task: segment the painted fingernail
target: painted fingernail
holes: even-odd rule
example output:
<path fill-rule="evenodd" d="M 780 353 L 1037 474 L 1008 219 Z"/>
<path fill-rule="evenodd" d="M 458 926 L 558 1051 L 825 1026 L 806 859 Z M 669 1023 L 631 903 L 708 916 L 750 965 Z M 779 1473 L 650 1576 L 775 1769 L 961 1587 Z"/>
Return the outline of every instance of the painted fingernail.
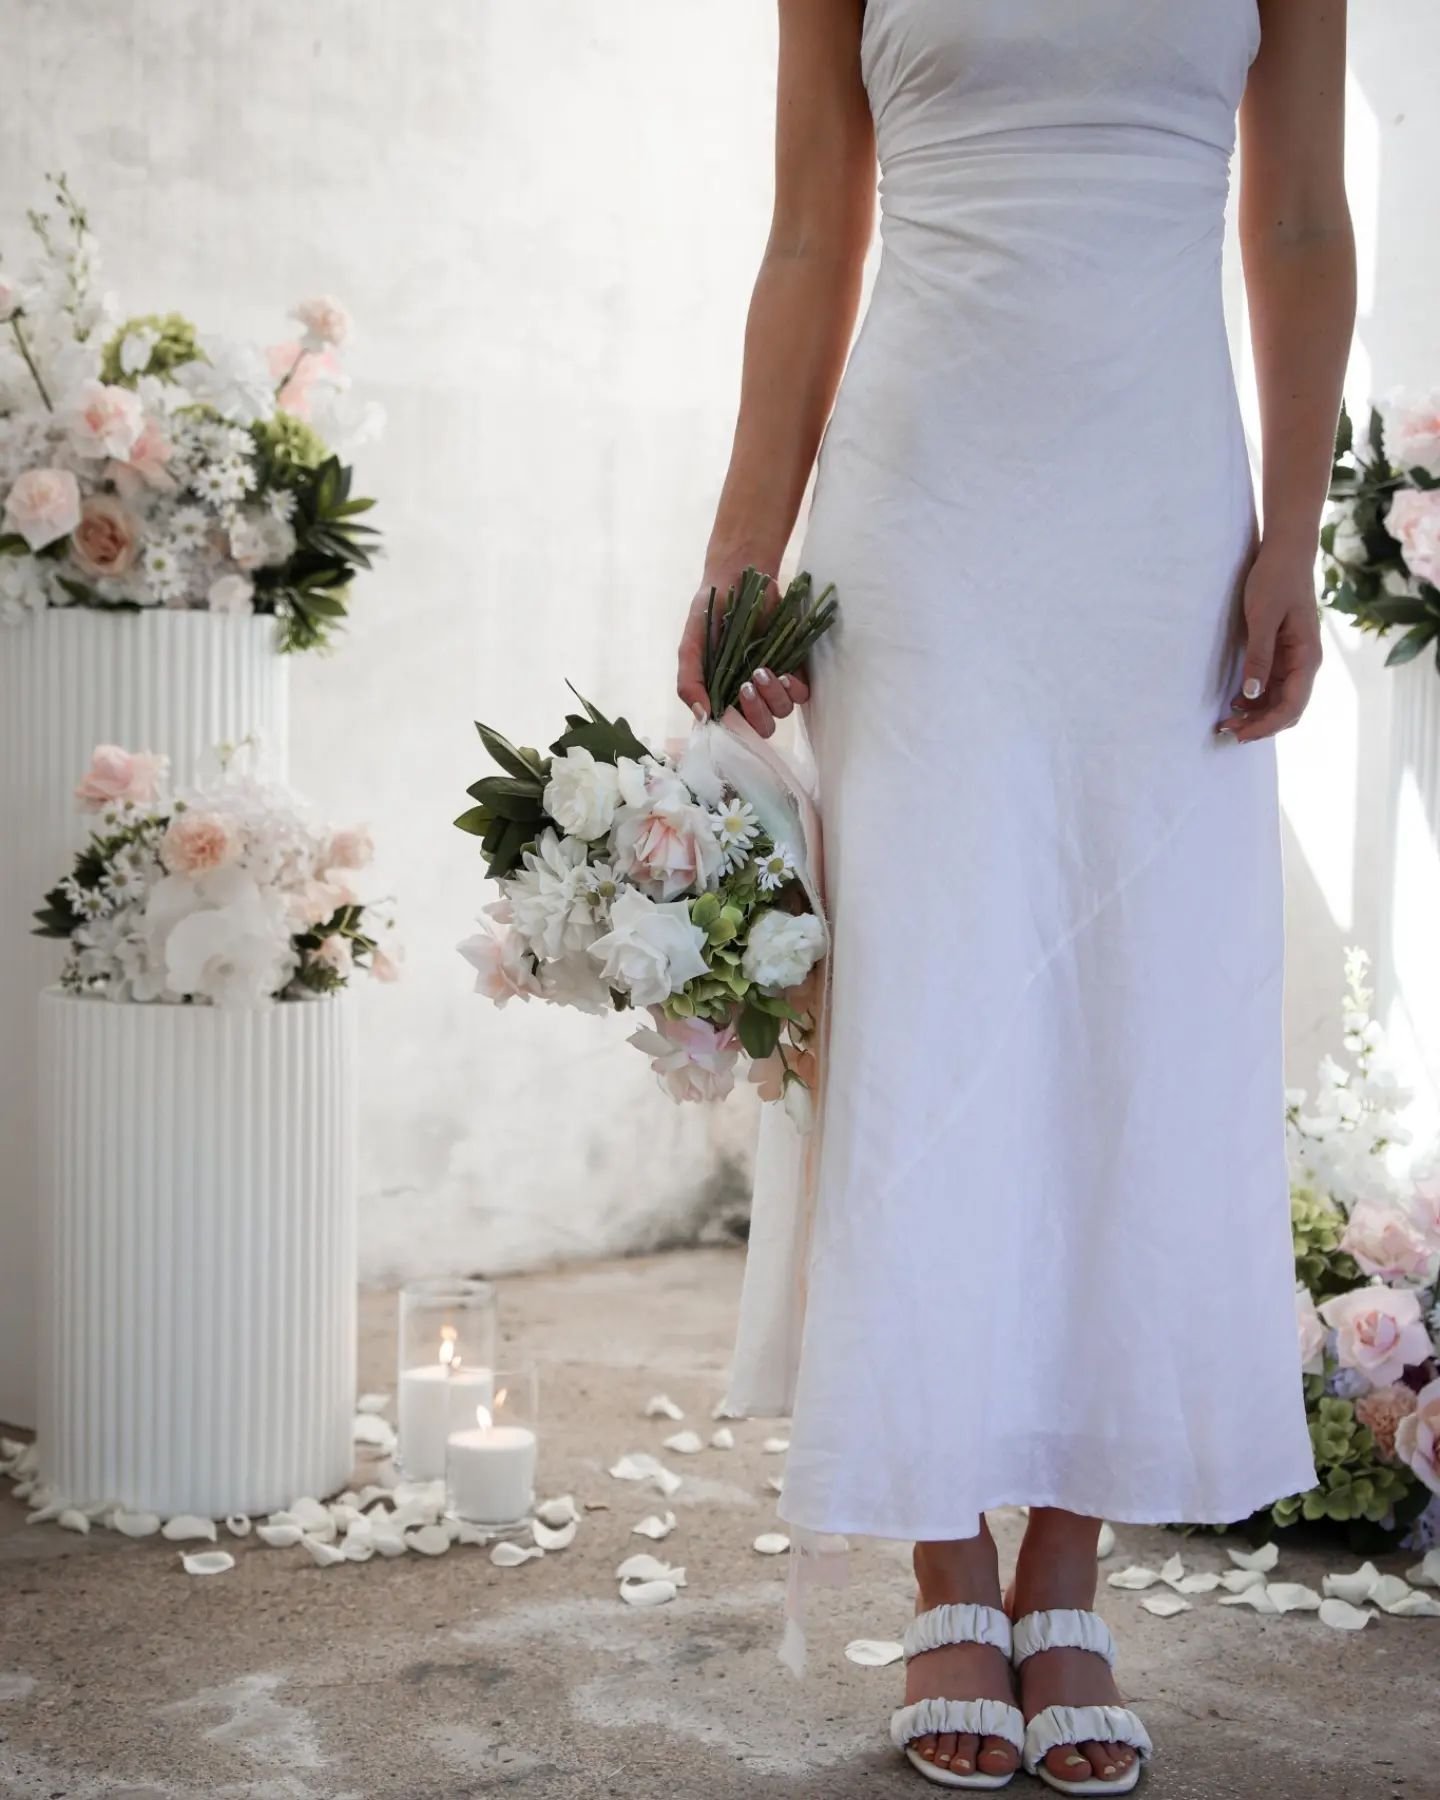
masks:
<path fill-rule="evenodd" d="M 742 684 L 741 693 L 743 698 L 753 701 L 756 697 L 756 691 L 752 682 L 748 681 Z"/>
<path fill-rule="evenodd" d="M 779 678 L 782 686 L 788 691 L 792 686 L 790 675 L 783 675 Z"/>
<path fill-rule="evenodd" d="M 704 722 L 707 716 L 706 710 L 702 704 L 697 702 L 692 704 L 692 712 L 697 721 Z"/>
<path fill-rule="evenodd" d="M 1263 684 L 1258 678 L 1252 677 L 1245 680 L 1242 691 L 1245 698 L 1251 700 L 1258 699 L 1263 691 Z"/>
<path fill-rule="evenodd" d="M 767 669 L 762 667 L 755 670 L 755 679 L 760 682 L 765 682 L 767 683 L 773 679 L 771 672 Z"/>
<path fill-rule="evenodd" d="M 1216 727 L 1216 735 L 1218 739 L 1224 740 L 1235 741 L 1235 732 L 1229 727 L 1223 724 Z"/>

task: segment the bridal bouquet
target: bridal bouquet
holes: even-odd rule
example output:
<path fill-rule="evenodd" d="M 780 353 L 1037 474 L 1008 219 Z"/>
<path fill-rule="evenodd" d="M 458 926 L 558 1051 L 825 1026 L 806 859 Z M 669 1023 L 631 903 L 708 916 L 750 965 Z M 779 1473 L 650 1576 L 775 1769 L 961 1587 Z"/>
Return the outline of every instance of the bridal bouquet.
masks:
<path fill-rule="evenodd" d="M 742 1052 L 763 1098 L 781 1100 L 802 1130 L 809 1124 L 815 1065 L 816 985 L 828 937 L 800 816 L 772 760 L 722 724 L 703 724 L 674 754 L 657 752 L 639 740 L 623 717 L 611 720 L 584 700 L 546 754 L 514 745 L 485 724 L 476 727 L 499 772 L 480 779 L 468 790 L 475 804 L 455 822 L 480 838 L 501 897 L 486 907 L 482 932 L 459 947 L 477 972 L 476 989 L 499 1005 L 534 998 L 594 1013 L 643 1009 L 649 1019 L 628 1040 L 649 1056 L 660 1083 L 676 1101 L 719 1099 L 731 1091 Z M 756 666 L 788 673 L 835 616 L 831 594 L 814 599 L 808 577 L 799 577 L 773 611 L 764 610 L 765 578 L 749 570 L 718 612 L 712 599 L 706 678 L 715 718 L 721 717 Z"/>
<path fill-rule="evenodd" d="M 1440 1542 L 1440 1311 L 1436 1272 L 1440 1264 L 1440 1166 L 1407 1181 L 1390 1173 L 1388 1151 L 1410 1140 L 1399 1116 L 1409 1096 L 1397 1083 L 1387 1061 L 1383 1028 L 1371 1018 L 1365 954 L 1353 949 L 1346 958 L 1345 1042 L 1350 1068 L 1326 1057 L 1315 1096 L 1292 1093 L 1288 1109 L 1298 1318 L 1310 1428 L 1319 1482 L 1313 1490 L 1278 1501 L 1263 1523 L 1282 1529 L 1306 1520 L 1343 1524 L 1361 1550 L 1399 1540 L 1424 1550 Z"/>
<path fill-rule="evenodd" d="M 396 978 L 395 954 L 385 947 L 375 905 L 361 899 L 354 880 L 374 854 L 368 830 L 320 827 L 293 794 L 260 778 L 246 752 L 220 752 L 214 769 L 184 796 L 168 797 L 164 758 L 102 745 L 75 791 L 82 807 L 95 816 L 94 830 L 69 875 L 44 897 L 36 935 L 67 940 L 69 951 L 60 983 L 68 992 L 120 1001 L 193 1001 L 237 1008 L 328 994 L 344 988 L 357 968 L 385 981 Z"/>
<path fill-rule="evenodd" d="M 31 213 L 35 261 L 18 276 L 0 263 L 0 619 L 18 622 L 37 609 L 75 605 L 114 610 L 166 607 L 276 616 L 281 649 L 300 650 L 323 645 L 345 616 L 351 578 L 371 565 L 376 532 L 360 518 L 374 503 L 351 495 L 352 472 L 342 458 L 378 428 L 379 408 L 356 406 L 338 355 L 351 326 L 344 308 L 328 297 L 303 301 L 294 311 L 298 334 L 264 348 L 203 333 L 177 312 L 117 319 L 98 288 L 98 258 L 85 215 L 62 179 L 55 184 L 56 216 Z"/>
<path fill-rule="evenodd" d="M 1396 403 L 1384 411 L 1372 408 L 1364 445 L 1357 445 L 1350 416 L 1342 409 L 1330 490 L 1331 512 L 1321 532 L 1324 598 L 1333 609 L 1350 617 L 1362 629 L 1382 635 L 1403 627 L 1386 663 L 1407 663 L 1434 643 L 1440 661 L 1440 433 L 1439 392 L 1419 406 Z"/>

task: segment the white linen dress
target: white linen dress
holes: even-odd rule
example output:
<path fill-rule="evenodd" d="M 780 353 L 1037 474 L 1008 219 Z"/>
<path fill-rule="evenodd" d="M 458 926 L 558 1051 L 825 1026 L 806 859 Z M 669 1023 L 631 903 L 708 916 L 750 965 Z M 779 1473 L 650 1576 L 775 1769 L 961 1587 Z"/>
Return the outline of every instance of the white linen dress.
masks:
<path fill-rule="evenodd" d="M 862 54 L 881 160 L 883 261 L 822 449 L 802 567 L 839 586 L 841 621 L 815 654 L 809 726 L 819 784 L 833 940 L 828 1065 L 813 1181 L 783 1116 L 766 1117 L 729 1410 L 794 1416 L 780 1515 L 801 1532 L 944 1540 L 972 1535 L 989 1506 L 1039 1503 L 1122 1521 L 1232 1521 L 1315 1480 L 1302 1402 L 1283 1135 L 1281 882 L 1273 746 L 1216 740 L 1237 681 L 1237 605 L 1255 534 L 1252 487 L 1222 315 L 1219 266 L 1237 106 L 1260 32 L 1255 0 L 868 0 Z"/>

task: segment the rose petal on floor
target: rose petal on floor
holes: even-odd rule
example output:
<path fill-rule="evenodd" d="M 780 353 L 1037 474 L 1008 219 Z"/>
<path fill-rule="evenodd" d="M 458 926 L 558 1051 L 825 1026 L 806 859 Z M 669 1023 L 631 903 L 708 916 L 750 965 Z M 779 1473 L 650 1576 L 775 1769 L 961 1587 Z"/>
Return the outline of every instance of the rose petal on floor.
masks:
<path fill-rule="evenodd" d="M 275 1548 L 284 1548 L 293 1546 L 299 1543 L 304 1535 L 299 1525 L 291 1523 L 271 1524 L 260 1524 L 256 1529 L 256 1534 L 267 1546 Z"/>
<path fill-rule="evenodd" d="M 1321 1595 L 1307 1586 L 1297 1583 L 1268 1583 L 1265 1591 L 1276 1611 L 1282 1614 L 1294 1611 L 1318 1611 L 1322 1603 Z"/>
<path fill-rule="evenodd" d="M 558 1529 L 573 1521 L 578 1522 L 581 1516 L 572 1494 L 566 1494 L 541 1502 L 536 1508 L 536 1517 L 544 1524 L 553 1529 Z"/>
<path fill-rule="evenodd" d="M 710 1439 L 710 1446 L 715 1449 L 730 1450 L 735 1447 L 735 1439 L 733 1431 L 728 1427 L 720 1427 L 712 1435 Z"/>
<path fill-rule="evenodd" d="M 699 1434 L 692 1429 L 688 1428 L 663 1440 L 663 1447 L 675 1453 L 688 1455 L 700 1452 L 704 1446 Z"/>
<path fill-rule="evenodd" d="M 169 1519 L 162 1528 L 162 1535 L 166 1540 L 178 1542 L 198 1540 L 215 1542 L 217 1538 L 216 1524 L 213 1520 L 182 1514 Z"/>
<path fill-rule="evenodd" d="M 1239 1594 L 1254 1588 L 1263 1588 L 1266 1584 L 1265 1574 L 1258 1570 L 1247 1570 L 1235 1569 L 1223 1573 L 1220 1577 L 1220 1585 L 1233 1594 Z"/>
<path fill-rule="evenodd" d="M 678 1588 L 687 1585 L 685 1568 L 672 1566 L 647 1553 L 636 1553 L 622 1562 L 615 1571 L 617 1580 L 669 1580 Z"/>
<path fill-rule="evenodd" d="M 1133 1565 L 1107 1576 L 1107 1585 L 1121 1590 L 1140 1591 L 1148 1588 L 1161 1581 L 1161 1574 L 1145 1566 Z"/>
<path fill-rule="evenodd" d="M 68 1507 L 61 1510 L 57 1517 L 56 1522 L 60 1528 L 87 1536 L 91 1529 L 91 1521 L 83 1511 L 72 1507 Z"/>
<path fill-rule="evenodd" d="M 425 1555 L 433 1556 L 444 1554 L 451 1546 L 451 1539 L 448 1530 L 438 1523 L 428 1523 L 406 1533 L 405 1540 L 409 1548 Z"/>
<path fill-rule="evenodd" d="M 238 1514 L 227 1515 L 225 1522 L 226 1528 L 233 1536 L 242 1537 L 249 1535 L 252 1528 L 252 1523 L 248 1515 Z"/>
<path fill-rule="evenodd" d="M 1418 1586 L 1440 1588 L 1440 1545 L 1429 1550 L 1420 1563 L 1406 1571 L 1408 1581 Z"/>
<path fill-rule="evenodd" d="M 763 1533 L 753 1541 L 753 1549 L 764 1555 L 778 1555 L 787 1552 L 791 1543 L 787 1535 L 779 1533 Z"/>
<path fill-rule="evenodd" d="M 1405 1595 L 1382 1608 L 1387 1614 L 1397 1617 L 1440 1617 L 1440 1601 L 1433 1596 L 1411 1588 Z"/>
<path fill-rule="evenodd" d="M 235 1559 L 227 1552 L 219 1551 L 182 1554 L 181 1560 L 185 1571 L 192 1576 L 206 1576 L 224 1573 L 235 1567 Z"/>
<path fill-rule="evenodd" d="M 1184 1574 L 1184 1565 L 1181 1556 L 1177 1553 L 1168 1558 L 1159 1571 L 1160 1580 L 1172 1585 L 1180 1580 Z"/>
<path fill-rule="evenodd" d="M 1279 1609 L 1271 1598 L 1264 1584 L 1251 1587 L 1241 1592 L 1220 1597 L 1219 1604 L 1227 1607 L 1245 1606 L 1259 1613 L 1273 1616 L 1278 1615 Z"/>
<path fill-rule="evenodd" d="M 1220 1586 L 1222 1577 L 1217 1573 L 1209 1572 L 1191 1572 L 1171 1584 L 1178 1593 L 1187 1595 L 1210 1593 Z"/>
<path fill-rule="evenodd" d="M 557 1528 L 551 1528 L 537 1517 L 532 1522 L 532 1533 L 535 1543 L 545 1551 L 558 1551 L 569 1547 L 574 1540 L 578 1530 L 578 1520 L 573 1520 Z"/>
<path fill-rule="evenodd" d="M 1252 1552 L 1243 1552 L 1227 1548 L 1227 1554 L 1237 1569 L 1267 1573 L 1277 1565 L 1279 1553 L 1278 1547 L 1273 1541 Z"/>
<path fill-rule="evenodd" d="M 544 1551 L 535 1545 L 524 1546 L 505 1539 L 494 1545 L 490 1553 L 490 1562 L 499 1567 L 515 1567 L 527 1562 L 543 1557 Z"/>
<path fill-rule="evenodd" d="M 382 1393 L 367 1393 L 359 1396 L 356 1402 L 356 1412 L 362 1414 L 374 1414 L 381 1413 L 389 1403 L 390 1395 Z"/>
<path fill-rule="evenodd" d="M 632 1535 L 640 1535 L 658 1541 L 666 1537 L 676 1528 L 676 1515 L 668 1510 L 664 1515 L 648 1515 L 632 1528 Z"/>
<path fill-rule="evenodd" d="M 790 1440 L 777 1437 L 772 1437 L 764 1440 L 761 1446 L 762 1452 L 768 1454 L 783 1454 L 789 1451 L 790 1445 Z"/>
<path fill-rule="evenodd" d="M 1394 1604 L 1404 1599 L 1412 1590 L 1406 1581 L 1392 1574 L 1385 1574 L 1378 1577 L 1367 1597 L 1370 1603 L 1388 1612 Z"/>
<path fill-rule="evenodd" d="M 1102 1522 L 1097 1539 L 1097 1560 L 1105 1560 L 1113 1553 L 1116 1543 L 1115 1533 L 1112 1526 L 1107 1522 Z"/>
<path fill-rule="evenodd" d="M 1176 1593 L 1148 1595 L 1140 1601 L 1141 1608 L 1158 1617 L 1167 1618 L 1192 1609 L 1192 1603 Z"/>
<path fill-rule="evenodd" d="M 676 1422 L 684 1418 L 684 1411 L 666 1394 L 660 1394 L 652 1397 L 646 1402 L 642 1412 L 645 1417 L 663 1417 Z"/>
<path fill-rule="evenodd" d="M 1323 1594 L 1328 1598 L 1333 1598 L 1357 1606 L 1369 1599 L 1380 1579 L 1379 1572 L 1373 1563 L 1367 1561 L 1357 1570 L 1342 1574 L 1327 1574 L 1322 1581 Z"/>
<path fill-rule="evenodd" d="M 1330 1597 L 1323 1600 L 1318 1610 L 1321 1621 L 1331 1628 L 1348 1631 L 1360 1630 L 1367 1626 L 1373 1615 L 1341 1598 Z"/>
<path fill-rule="evenodd" d="M 675 1599 L 678 1589 L 671 1580 L 654 1579 L 656 1580 L 621 1582 L 620 1597 L 628 1605 L 639 1608 L 647 1608 L 665 1604 Z"/>
<path fill-rule="evenodd" d="M 856 1639 L 846 1645 L 844 1654 L 848 1660 L 862 1667 L 884 1667 L 899 1661 L 904 1655 L 903 1643 L 884 1640 Z"/>
<path fill-rule="evenodd" d="M 342 1549 L 333 1544 L 305 1534 L 300 1541 L 313 1562 L 318 1566 L 325 1567 L 333 1566 L 345 1561 L 345 1554 Z"/>

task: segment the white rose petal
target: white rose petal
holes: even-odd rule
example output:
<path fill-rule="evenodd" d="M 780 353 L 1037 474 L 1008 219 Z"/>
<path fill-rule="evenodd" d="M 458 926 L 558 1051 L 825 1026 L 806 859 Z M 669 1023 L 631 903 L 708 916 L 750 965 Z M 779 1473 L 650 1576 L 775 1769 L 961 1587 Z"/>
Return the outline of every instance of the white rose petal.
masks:
<path fill-rule="evenodd" d="M 356 1412 L 368 1414 L 383 1412 L 390 1401 L 390 1395 L 383 1393 L 371 1392 L 360 1395 L 356 1402 Z"/>
<path fill-rule="evenodd" d="M 1136 1591 L 1147 1589 L 1162 1581 L 1161 1574 L 1145 1566 L 1133 1565 L 1107 1576 L 1107 1585 L 1121 1590 Z"/>
<path fill-rule="evenodd" d="M 279 1548 L 292 1547 L 300 1542 L 304 1534 L 298 1524 L 279 1524 L 268 1523 L 259 1525 L 256 1529 L 257 1535 L 268 1547 Z"/>
<path fill-rule="evenodd" d="M 1158 1617 L 1167 1618 L 1192 1609 L 1191 1602 L 1174 1593 L 1154 1595 L 1148 1595 L 1139 1602 L 1143 1609 Z"/>
<path fill-rule="evenodd" d="M 1362 1604 L 1370 1598 L 1380 1578 L 1378 1570 L 1372 1562 L 1367 1562 L 1359 1569 L 1347 1574 L 1330 1574 L 1323 1578 L 1322 1587 L 1324 1595 L 1357 1605 Z"/>
<path fill-rule="evenodd" d="M 1403 1601 L 1412 1590 L 1407 1583 L 1398 1576 L 1387 1574 L 1380 1576 L 1374 1584 L 1368 1596 L 1368 1602 L 1387 1612 L 1397 1603 Z"/>
<path fill-rule="evenodd" d="M 1318 1610 L 1321 1622 L 1334 1629 L 1352 1631 L 1363 1629 L 1370 1621 L 1373 1615 L 1341 1598 L 1330 1597 L 1323 1600 Z"/>
<path fill-rule="evenodd" d="M 66 1507 L 59 1512 L 56 1522 L 60 1528 L 83 1535 L 89 1535 L 91 1528 L 91 1521 L 82 1510 Z"/>
<path fill-rule="evenodd" d="M 715 1449 L 730 1450 L 735 1447 L 735 1439 L 733 1431 L 727 1427 L 721 1427 L 714 1432 L 710 1439 L 710 1446 Z"/>
<path fill-rule="evenodd" d="M 436 1556 L 446 1553 L 452 1545 L 448 1529 L 437 1523 L 430 1523 L 405 1533 L 405 1539 L 409 1548 L 427 1556 Z"/>
<path fill-rule="evenodd" d="M 182 1563 L 186 1572 L 193 1576 L 206 1576 L 224 1573 L 235 1567 L 235 1558 L 227 1552 L 219 1551 L 182 1554 Z"/>
<path fill-rule="evenodd" d="M 1261 1585 L 1237 1593 L 1221 1596 L 1219 1604 L 1223 1606 L 1245 1606 L 1259 1613 L 1269 1615 L 1277 1615 L 1280 1610 L 1271 1598 L 1265 1586 Z"/>
<path fill-rule="evenodd" d="M 1184 1594 L 1205 1594 L 1213 1591 L 1221 1585 L 1221 1577 L 1218 1573 L 1194 1572 L 1185 1575 L 1171 1584 L 1177 1593 Z"/>
<path fill-rule="evenodd" d="M 674 1583 L 667 1580 L 627 1581 L 620 1585 L 620 1598 L 628 1605 L 639 1608 L 647 1608 L 666 1604 L 675 1599 L 678 1591 Z"/>
<path fill-rule="evenodd" d="M 1267 1573 L 1275 1567 L 1278 1561 L 1279 1553 L 1278 1546 L 1272 1541 L 1251 1554 L 1227 1548 L 1227 1554 L 1234 1565 L 1241 1570 L 1256 1570 Z"/>
<path fill-rule="evenodd" d="M 1306 1585 L 1295 1583 L 1268 1583 L 1265 1592 L 1278 1613 L 1282 1614 L 1294 1611 L 1318 1611 L 1322 1603 L 1322 1596 Z"/>
<path fill-rule="evenodd" d="M 629 1481 L 651 1480 L 667 1499 L 682 1485 L 682 1478 L 667 1468 L 654 1457 L 644 1452 L 624 1454 L 608 1471 L 612 1478 Z"/>
<path fill-rule="evenodd" d="M 536 1517 L 544 1524 L 553 1529 L 558 1529 L 573 1521 L 578 1521 L 581 1516 L 571 1493 L 540 1502 L 535 1509 Z"/>
<path fill-rule="evenodd" d="M 763 1555 L 777 1555 L 785 1553 L 789 1549 L 790 1541 L 787 1536 L 781 1533 L 765 1533 L 757 1537 L 753 1543 L 753 1549 Z"/>
<path fill-rule="evenodd" d="M 537 1517 L 532 1522 L 531 1528 L 535 1544 L 547 1551 L 558 1551 L 567 1548 L 574 1540 L 578 1530 L 578 1521 L 573 1519 L 566 1524 L 556 1528 L 549 1527 Z"/>
<path fill-rule="evenodd" d="M 631 1535 L 641 1535 L 656 1541 L 664 1539 L 676 1528 L 676 1515 L 668 1510 L 664 1515 L 648 1515 L 632 1528 Z"/>
<path fill-rule="evenodd" d="M 685 1568 L 672 1566 L 647 1553 L 637 1553 L 621 1562 L 614 1573 L 619 1581 L 636 1580 L 664 1580 L 672 1582 L 677 1588 L 687 1585 Z"/>
<path fill-rule="evenodd" d="M 766 1487 L 777 1494 L 783 1493 L 784 1481 L 783 1476 L 768 1476 L 765 1482 Z"/>
<path fill-rule="evenodd" d="M 322 1567 L 332 1566 L 346 1560 L 344 1551 L 333 1544 L 322 1541 L 310 1535 L 302 1535 L 301 1542 L 314 1563 Z"/>
<path fill-rule="evenodd" d="M 768 1454 L 785 1454 L 790 1448 L 790 1440 L 777 1437 L 764 1439 L 761 1446 L 762 1452 Z"/>
<path fill-rule="evenodd" d="M 538 1545 L 523 1546 L 508 1540 L 502 1540 L 494 1545 L 490 1553 L 490 1562 L 499 1567 L 517 1567 L 527 1562 L 541 1558 L 546 1554 Z"/>
<path fill-rule="evenodd" d="M 226 1517 L 225 1524 L 227 1529 L 234 1537 L 243 1537 L 248 1535 L 252 1528 L 252 1522 L 248 1516 L 240 1514 L 233 1514 Z"/>
<path fill-rule="evenodd" d="M 1180 1554 L 1173 1554 L 1162 1566 L 1159 1571 L 1159 1576 L 1162 1581 L 1172 1585 L 1179 1581 L 1184 1573 L 1184 1566 Z"/>
<path fill-rule="evenodd" d="M 1105 1560 L 1113 1553 L 1116 1543 L 1115 1533 L 1112 1526 L 1107 1522 L 1101 1524 L 1097 1542 L 1097 1560 Z"/>
<path fill-rule="evenodd" d="M 694 1454 L 700 1452 L 704 1447 L 702 1440 L 694 1430 L 687 1429 L 663 1440 L 663 1447 L 673 1452 L 681 1454 Z"/>
<path fill-rule="evenodd" d="M 904 1653 L 903 1644 L 895 1641 L 856 1639 L 845 1646 L 845 1655 L 848 1660 L 862 1667 L 886 1667 L 902 1659 Z"/>
<path fill-rule="evenodd" d="M 653 1397 L 646 1402 L 643 1412 L 645 1417 L 663 1417 L 677 1422 L 684 1418 L 683 1410 L 666 1394 L 660 1394 Z"/>
<path fill-rule="evenodd" d="M 1440 1617 L 1440 1601 L 1428 1594 L 1410 1588 L 1404 1596 L 1383 1607 L 1387 1614 L 1397 1617 Z"/>
<path fill-rule="evenodd" d="M 1264 1573 L 1257 1570 L 1230 1570 L 1221 1575 L 1220 1584 L 1231 1593 L 1242 1593 L 1255 1588 L 1262 1588 L 1267 1584 Z"/>
<path fill-rule="evenodd" d="M 215 1521 L 191 1515 L 177 1515 L 166 1522 L 162 1529 L 162 1536 L 169 1541 L 182 1541 L 201 1540 L 214 1542 L 218 1539 Z"/>

